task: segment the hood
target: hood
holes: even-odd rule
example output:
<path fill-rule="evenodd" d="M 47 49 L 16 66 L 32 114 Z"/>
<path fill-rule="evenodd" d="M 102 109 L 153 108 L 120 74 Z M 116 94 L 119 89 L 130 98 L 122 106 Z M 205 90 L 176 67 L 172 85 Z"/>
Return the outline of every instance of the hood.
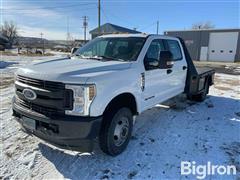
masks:
<path fill-rule="evenodd" d="M 87 79 L 93 76 L 98 76 L 104 74 L 118 71 L 123 70 L 129 68 L 131 64 L 130 62 L 110 61 L 103 61 L 88 59 L 70 59 L 67 58 L 63 59 L 57 59 L 49 61 L 46 61 L 30 65 L 23 68 L 20 68 L 17 72 L 17 74 L 28 77 L 45 80 L 51 81 L 55 81 L 73 83 L 86 83 Z"/>

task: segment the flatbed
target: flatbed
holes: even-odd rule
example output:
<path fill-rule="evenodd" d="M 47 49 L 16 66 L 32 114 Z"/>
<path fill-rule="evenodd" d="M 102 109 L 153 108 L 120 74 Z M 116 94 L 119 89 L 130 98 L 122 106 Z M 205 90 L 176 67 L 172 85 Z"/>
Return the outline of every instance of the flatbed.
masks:
<path fill-rule="evenodd" d="M 214 78 L 215 70 L 211 68 L 200 67 L 195 67 L 195 66 L 191 57 L 187 49 L 183 39 L 179 38 L 180 41 L 182 45 L 188 67 L 187 78 L 185 88 L 185 92 L 190 100 L 203 101 L 206 97 L 209 91 L 209 86 L 213 85 L 214 81 Z"/>

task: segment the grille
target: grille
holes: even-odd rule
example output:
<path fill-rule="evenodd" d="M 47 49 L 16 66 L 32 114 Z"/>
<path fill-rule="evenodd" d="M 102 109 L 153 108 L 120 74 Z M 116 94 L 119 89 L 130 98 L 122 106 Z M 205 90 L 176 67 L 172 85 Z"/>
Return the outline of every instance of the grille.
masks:
<path fill-rule="evenodd" d="M 62 110 L 57 109 L 53 108 L 45 107 L 35 104 L 32 103 L 24 100 L 22 100 L 18 98 L 16 98 L 15 101 L 16 104 L 26 109 L 29 109 L 33 111 L 44 115 L 50 117 L 60 115 L 64 115 L 64 111 Z"/>
<path fill-rule="evenodd" d="M 16 79 L 16 80 L 20 82 L 31 86 L 38 87 L 44 89 L 54 89 L 61 90 L 65 89 L 65 85 L 63 83 L 59 82 L 57 82 L 45 81 L 32 78 L 30 78 L 18 75 Z"/>
<path fill-rule="evenodd" d="M 73 105 L 73 93 L 71 90 L 65 89 L 65 85 L 61 82 L 57 82 L 45 81 L 17 75 L 16 80 L 21 83 L 15 83 L 16 90 L 15 93 L 16 93 L 16 97 L 15 104 L 27 110 L 29 109 L 30 110 L 46 116 L 48 117 L 61 116 L 65 114 L 65 110 L 69 110 L 72 109 Z M 34 100 L 27 100 L 23 94 L 23 90 L 27 87 L 21 84 L 25 84 L 30 86 L 29 88 L 33 87 L 37 87 L 40 89 L 33 89 L 37 96 L 38 97 Z"/>

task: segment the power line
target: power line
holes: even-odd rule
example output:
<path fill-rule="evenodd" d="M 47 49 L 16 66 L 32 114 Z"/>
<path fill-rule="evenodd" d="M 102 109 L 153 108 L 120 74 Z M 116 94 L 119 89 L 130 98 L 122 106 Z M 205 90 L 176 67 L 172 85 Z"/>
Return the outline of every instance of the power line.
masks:
<path fill-rule="evenodd" d="M 102 7 L 101 9 L 102 13 L 108 23 L 109 21 L 110 23 L 109 19 L 106 14 L 104 10 L 103 9 Z"/>
<path fill-rule="evenodd" d="M 1 13 L 4 14 L 6 17 L 8 14 L 12 15 L 13 13 L 18 14 L 23 14 L 26 15 L 35 13 L 31 10 L 25 10 L 28 12 L 20 11 L 12 12 L 6 11 Z M 84 8 L 79 9 L 79 8 L 77 9 L 83 11 L 96 9 L 96 7 L 92 7 L 90 8 L 86 8 L 82 9 Z M 62 9 L 60 10 L 57 11 L 60 12 L 58 11 L 62 12 L 68 12 L 72 10 L 73 9 Z"/>
<path fill-rule="evenodd" d="M 29 10 L 37 10 L 52 9 L 57 9 L 62 8 L 66 9 L 64 8 L 74 7 L 85 6 L 92 5 L 96 5 L 96 3 L 87 3 L 85 4 L 79 4 L 63 6 L 56 6 L 46 7 L 30 8 L 16 8 L 18 9 L 10 8 L 0 8 L 0 10 L 15 10 L 13 11 L 17 10 L 19 11 L 24 10 L 22 11 Z"/>
<path fill-rule="evenodd" d="M 127 23 L 126 22 L 133 25 L 134 23 L 130 21 L 129 20 L 129 19 L 122 17 L 118 16 L 112 12 L 108 10 L 108 12 L 105 7 L 105 9 L 101 7 L 102 11 L 103 9 L 106 14 L 107 11 L 107 15 L 108 13 L 110 17 L 111 15 L 111 17 L 119 20 L 119 21 L 123 22 Z"/>
<path fill-rule="evenodd" d="M 70 32 L 69 29 L 69 17 L 67 17 L 67 39 L 65 40 L 69 41 L 71 38 Z"/>
<path fill-rule="evenodd" d="M 155 23 L 157 22 L 154 22 L 148 25 L 143 27 L 144 28 L 138 28 L 142 31 L 145 30 L 157 24 Z"/>
<path fill-rule="evenodd" d="M 134 25 L 134 23 L 129 21 L 127 18 L 125 18 L 118 16 L 113 13 L 109 11 L 108 12 L 108 13 L 113 19 L 114 17 L 121 21 L 126 23 L 127 22 L 133 25 Z M 136 27 L 135 28 L 141 31 L 142 31 L 151 27 L 155 25 L 156 25 L 156 21 L 155 21 L 150 24 L 141 28 L 141 27 L 138 26 Z M 105 15 L 106 13 L 106 7 L 105 9 L 101 7 L 101 9 L 104 13 Z"/>

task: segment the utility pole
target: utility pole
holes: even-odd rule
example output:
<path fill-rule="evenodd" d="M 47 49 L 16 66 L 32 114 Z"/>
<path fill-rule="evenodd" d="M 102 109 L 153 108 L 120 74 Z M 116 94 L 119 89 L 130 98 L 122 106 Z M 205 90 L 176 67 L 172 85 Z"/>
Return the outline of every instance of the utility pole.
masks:
<path fill-rule="evenodd" d="M 101 5 L 100 0 L 98 0 L 98 36 L 100 36 L 101 32 L 100 32 L 101 18 L 101 11 L 100 13 L 101 9 Z"/>
<path fill-rule="evenodd" d="M 45 47 L 43 36 L 44 35 L 41 31 L 40 35 L 41 35 L 42 49 L 43 53 L 42 51 L 43 55 L 45 50 L 43 49 L 45 49 L 44 45 Z"/>
<path fill-rule="evenodd" d="M 71 38 L 69 28 L 69 17 L 67 17 L 67 38 L 66 39 L 68 43 L 69 43 L 69 42 Z"/>
<path fill-rule="evenodd" d="M 86 38 L 86 31 L 88 24 L 87 22 L 88 18 L 87 16 L 83 16 L 83 22 L 84 36 L 84 37 L 85 44 L 87 39 Z"/>
<path fill-rule="evenodd" d="M 159 21 L 157 21 L 157 35 L 159 32 L 158 33 L 159 30 Z"/>

